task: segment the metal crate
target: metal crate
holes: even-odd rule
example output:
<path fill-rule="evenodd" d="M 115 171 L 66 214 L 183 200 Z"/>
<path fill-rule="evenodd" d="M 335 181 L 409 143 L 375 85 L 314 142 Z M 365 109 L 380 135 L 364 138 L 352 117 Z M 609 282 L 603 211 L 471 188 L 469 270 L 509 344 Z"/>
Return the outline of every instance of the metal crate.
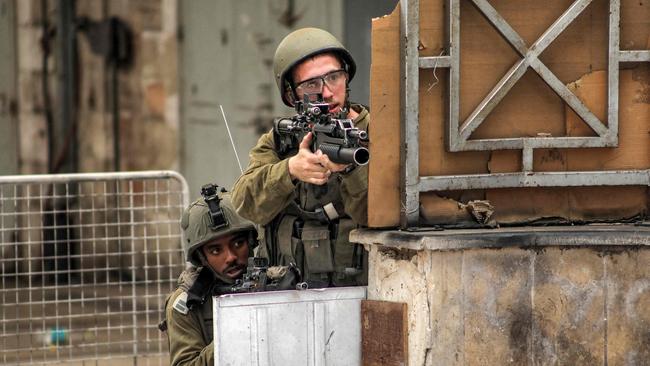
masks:
<path fill-rule="evenodd" d="M 332 288 L 298 291 L 287 291 L 226 295 L 213 298 L 214 316 L 215 366 L 278 366 L 293 365 L 316 366 L 352 366 L 361 364 L 361 300 L 366 299 L 366 287 L 349 287 L 345 288 Z"/>

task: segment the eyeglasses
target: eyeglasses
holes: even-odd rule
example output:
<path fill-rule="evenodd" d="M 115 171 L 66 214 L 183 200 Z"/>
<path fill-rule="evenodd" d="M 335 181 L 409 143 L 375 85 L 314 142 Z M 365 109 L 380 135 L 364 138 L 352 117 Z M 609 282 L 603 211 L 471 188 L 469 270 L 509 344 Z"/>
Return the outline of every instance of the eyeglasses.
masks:
<path fill-rule="evenodd" d="M 301 95 L 308 94 L 321 93 L 325 84 L 331 90 L 338 88 L 347 81 L 347 73 L 344 69 L 339 69 L 327 73 L 323 75 L 300 82 L 296 87 L 296 91 L 300 97 Z"/>

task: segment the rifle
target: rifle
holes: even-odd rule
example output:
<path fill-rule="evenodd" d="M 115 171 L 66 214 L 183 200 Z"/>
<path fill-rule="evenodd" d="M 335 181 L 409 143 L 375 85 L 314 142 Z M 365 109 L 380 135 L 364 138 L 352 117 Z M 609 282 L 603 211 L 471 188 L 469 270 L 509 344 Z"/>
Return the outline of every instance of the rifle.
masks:
<path fill-rule="evenodd" d="M 274 130 L 276 138 L 276 143 L 280 154 L 284 155 L 298 148 L 301 141 L 307 133 L 312 132 L 313 136 L 311 148 L 312 152 L 320 150 L 329 157 L 332 162 L 342 164 L 366 165 L 370 158 L 369 150 L 365 147 L 369 141 L 367 132 L 354 127 L 353 120 L 345 118 L 336 118 L 329 113 L 329 105 L 322 100 L 322 94 L 306 94 L 303 101 L 297 101 L 295 105 L 296 115 L 289 118 L 279 118 L 274 121 Z"/>
<path fill-rule="evenodd" d="M 301 276 L 300 271 L 294 263 L 290 263 L 288 266 L 278 267 L 268 267 L 268 258 L 260 257 L 249 257 L 247 269 L 246 273 L 231 286 L 219 288 L 219 293 L 223 294 L 232 293 L 242 293 L 272 291 L 287 290 L 291 290 L 295 289 L 302 290 L 307 288 L 307 283 L 301 282 Z M 269 273 L 271 269 L 275 273 Z"/>

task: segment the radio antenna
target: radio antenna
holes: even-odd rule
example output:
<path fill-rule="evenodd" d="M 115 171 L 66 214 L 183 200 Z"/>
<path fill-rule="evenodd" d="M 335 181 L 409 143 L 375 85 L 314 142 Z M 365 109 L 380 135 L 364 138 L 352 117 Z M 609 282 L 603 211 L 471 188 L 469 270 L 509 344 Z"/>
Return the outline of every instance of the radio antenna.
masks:
<path fill-rule="evenodd" d="M 241 173 L 243 174 L 243 170 L 234 142 L 225 114 L 222 105 L 220 105 L 221 112 L 225 123 L 229 138 L 230 138 L 231 144 Z"/>

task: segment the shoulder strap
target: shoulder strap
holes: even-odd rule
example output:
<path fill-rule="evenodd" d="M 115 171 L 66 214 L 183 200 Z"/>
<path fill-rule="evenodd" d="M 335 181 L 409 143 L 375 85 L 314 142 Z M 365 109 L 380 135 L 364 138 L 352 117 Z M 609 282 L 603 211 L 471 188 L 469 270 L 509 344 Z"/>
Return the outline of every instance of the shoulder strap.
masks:
<path fill-rule="evenodd" d="M 207 297 L 205 302 L 201 304 L 197 312 L 199 320 L 201 325 L 201 329 L 205 343 L 208 344 L 213 340 L 214 329 L 213 312 L 212 299 L 211 295 Z"/>
<path fill-rule="evenodd" d="M 212 271 L 208 270 L 200 269 L 198 276 L 190 288 L 185 292 L 187 293 L 186 306 L 190 309 L 198 304 L 203 304 L 210 295 L 210 291 L 216 279 Z"/>

